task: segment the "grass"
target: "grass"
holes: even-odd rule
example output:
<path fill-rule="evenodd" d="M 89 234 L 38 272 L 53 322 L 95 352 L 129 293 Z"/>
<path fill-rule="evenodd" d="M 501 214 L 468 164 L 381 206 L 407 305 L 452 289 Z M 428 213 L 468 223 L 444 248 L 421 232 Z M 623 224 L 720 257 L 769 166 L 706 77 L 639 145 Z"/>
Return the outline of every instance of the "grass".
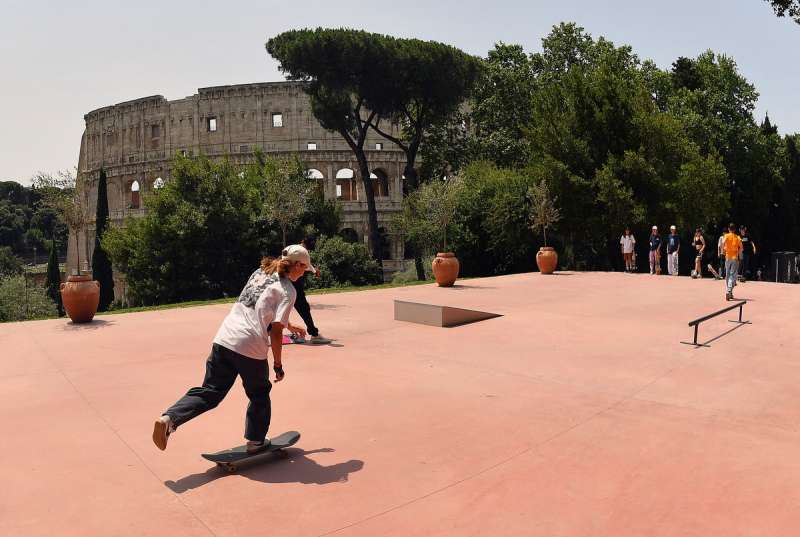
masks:
<path fill-rule="evenodd" d="M 151 306 L 133 307 L 116 309 L 104 312 L 97 312 L 97 316 L 142 312 L 203 306 L 228 303 L 233 303 L 237 297 L 224 298 L 208 300 L 199 300 L 176 303 Z M 318 289 L 310 289 L 306 290 L 306 295 L 316 295 L 333 294 L 373 290 L 429 284 L 433 283 L 433 280 L 417 281 L 398 283 L 388 283 L 364 286 L 339 287 Z"/>

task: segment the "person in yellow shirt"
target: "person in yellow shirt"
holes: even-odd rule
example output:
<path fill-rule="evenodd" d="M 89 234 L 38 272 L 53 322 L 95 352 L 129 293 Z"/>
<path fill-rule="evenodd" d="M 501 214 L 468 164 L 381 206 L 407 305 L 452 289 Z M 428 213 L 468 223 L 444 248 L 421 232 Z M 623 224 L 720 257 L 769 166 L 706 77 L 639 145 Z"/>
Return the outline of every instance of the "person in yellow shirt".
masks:
<path fill-rule="evenodd" d="M 725 257 L 726 295 L 726 300 L 733 300 L 733 287 L 736 286 L 739 261 L 743 248 L 742 240 L 736 232 L 736 228 L 734 223 L 730 223 L 728 227 L 728 232 L 724 235 L 722 244 Z"/>

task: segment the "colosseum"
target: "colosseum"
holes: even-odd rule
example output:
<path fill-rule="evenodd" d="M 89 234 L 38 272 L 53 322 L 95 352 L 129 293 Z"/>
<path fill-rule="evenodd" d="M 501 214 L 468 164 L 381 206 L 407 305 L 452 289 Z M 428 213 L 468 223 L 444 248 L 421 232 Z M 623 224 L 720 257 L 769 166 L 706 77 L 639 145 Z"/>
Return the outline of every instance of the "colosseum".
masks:
<path fill-rule="evenodd" d="M 126 217 L 143 215 L 142 195 L 158 188 L 170 178 L 171 159 L 177 154 L 190 156 L 203 154 L 215 159 L 227 157 L 237 164 L 243 164 L 252 159 L 256 149 L 277 156 L 297 154 L 307 166 L 310 176 L 321 182 L 326 199 L 336 199 L 342 206 L 341 234 L 354 240 L 367 241 L 367 206 L 363 186 L 357 177 L 357 163 L 351 150 L 340 136 L 324 129 L 313 116 L 308 98 L 298 82 L 271 82 L 202 88 L 194 95 L 171 102 L 159 95 L 137 99 L 98 109 L 85 115 L 85 130 L 81 140 L 77 179 L 84 187 L 86 206 L 90 220 L 87 231 L 78 236 L 81 270 L 88 270 L 94 243 L 94 219 L 97 196 L 97 181 L 102 167 L 107 173 L 109 210 L 112 224 L 120 224 Z M 385 273 L 390 274 L 403 268 L 403 242 L 387 233 L 388 223 L 393 214 L 399 211 L 402 199 L 402 175 L 406 158 L 402 150 L 372 131 L 365 142 L 376 199 L 380 231 L 388 236 L 383 254 Z M 73 236 L 69 242 L 67 261 L 68 274 L 77 269 L 78 257 Z M 392 126 L 392 135 L 398 135 L 398 127 Z"/>

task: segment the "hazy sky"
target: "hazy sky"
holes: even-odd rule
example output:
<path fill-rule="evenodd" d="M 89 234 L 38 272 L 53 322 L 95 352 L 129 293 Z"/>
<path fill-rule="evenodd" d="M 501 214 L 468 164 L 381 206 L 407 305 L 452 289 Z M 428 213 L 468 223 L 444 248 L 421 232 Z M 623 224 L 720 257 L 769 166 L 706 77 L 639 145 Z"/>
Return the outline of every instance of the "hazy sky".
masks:
<path fill-rule="evenodd" d="M 497 41 L 522 44 L 529 53 L 540 49 L 541 39 L 560 21 L 575 21 L 595 37 L 603 35 L 617 44 L 629 44 L 642 59 L 649 58 L 665 69 L 679 56 L 694 57 L 708 48 L 734 57 L 744 75 L 761 93 L 756 114 L 760 121 L 766 111 L 782 133 L 800 132 L 800 26 L 787 19 L 776 18 L 764 0 L 557 0 L 448 0 L 403 2 L 332 0 L 190 2 L 179 0 L 146 1 L 74 1 L 0 0 L 0 111 L 0 180 L 14 179 L 27 184 L 35 170 L 52 171 L 76 166 L 85 113 L 94 109 L 157 93 L 171 100 L 194 94 L 199 87 L 284 79 L 263 47 L 267 38 L 288 29 L 303 27 L 349 27 L 398 36 L 442 41 L 483 57 Z"/>

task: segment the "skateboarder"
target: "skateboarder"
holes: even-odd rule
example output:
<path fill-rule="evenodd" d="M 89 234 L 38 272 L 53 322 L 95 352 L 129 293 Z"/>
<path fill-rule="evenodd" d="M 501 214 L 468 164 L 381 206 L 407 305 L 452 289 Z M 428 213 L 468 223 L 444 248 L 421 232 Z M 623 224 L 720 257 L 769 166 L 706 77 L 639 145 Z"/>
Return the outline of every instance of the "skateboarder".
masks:
<path fill-rule="evenodd" d="M 289 324 L 289 317 L 297 295 L 291 283 L 308 271 L 314 271 L 308 251 L 299 244 L 285 248 L 280 259 L 262 260 L 262 266 L 253 273 L 217 332 L 206 365 L 205 377 L 201 387 L 192 388 L 179 400 L 155 421 L 152 439 L 161 451 L 166 448 L 169 435 L 179 426 L 219 404 L 231 388 L 237 376 L 241 376 L 244 389 L 250 401 L 246 412 L 245 431 L 248 452 L 256 452 L 268 446 L 270 442 L 266 438 L 271 416 L 270 389 L 267 358 L 268 348 L 272 350 L 276 383 L 284 379 L 282 364 L 282 334 L 285 327 L 294 333 L 304 334 L 304 330 Z"/>
<path fill-rule="evenodd" d="M 737 281 L 738 264 L 743 248 L 741 239 L 736 232 L 736 228 L 734 224 L 730 222 L 728 233 L 724 235 L 723 245 L 725 260 L 726 294 L 726 300 L 733 300 L 733 289 Z"/>
<path fill-rule="evenodd" d="M 295 309 L 301 317 L 306 325 L 306 329 L 310 337 L 311 344 L 324 344 L 331 343 L 331 340 L 321 335 L 313 320 L 310 306 L 306 298 L 305 289 L 306 276 L 305 274 L 293 282 L 297 295 L 295 303 Z M 302 240 L 300 244 L 310 252 L 314 250 L 316 245 L 316 237 L 309 235 Z M 305 339 L 298 337 L 293 334 L 294 343 L 305 343 Z M 317 278 L 321 274 L 317 268 L 312 271 Z"/>

